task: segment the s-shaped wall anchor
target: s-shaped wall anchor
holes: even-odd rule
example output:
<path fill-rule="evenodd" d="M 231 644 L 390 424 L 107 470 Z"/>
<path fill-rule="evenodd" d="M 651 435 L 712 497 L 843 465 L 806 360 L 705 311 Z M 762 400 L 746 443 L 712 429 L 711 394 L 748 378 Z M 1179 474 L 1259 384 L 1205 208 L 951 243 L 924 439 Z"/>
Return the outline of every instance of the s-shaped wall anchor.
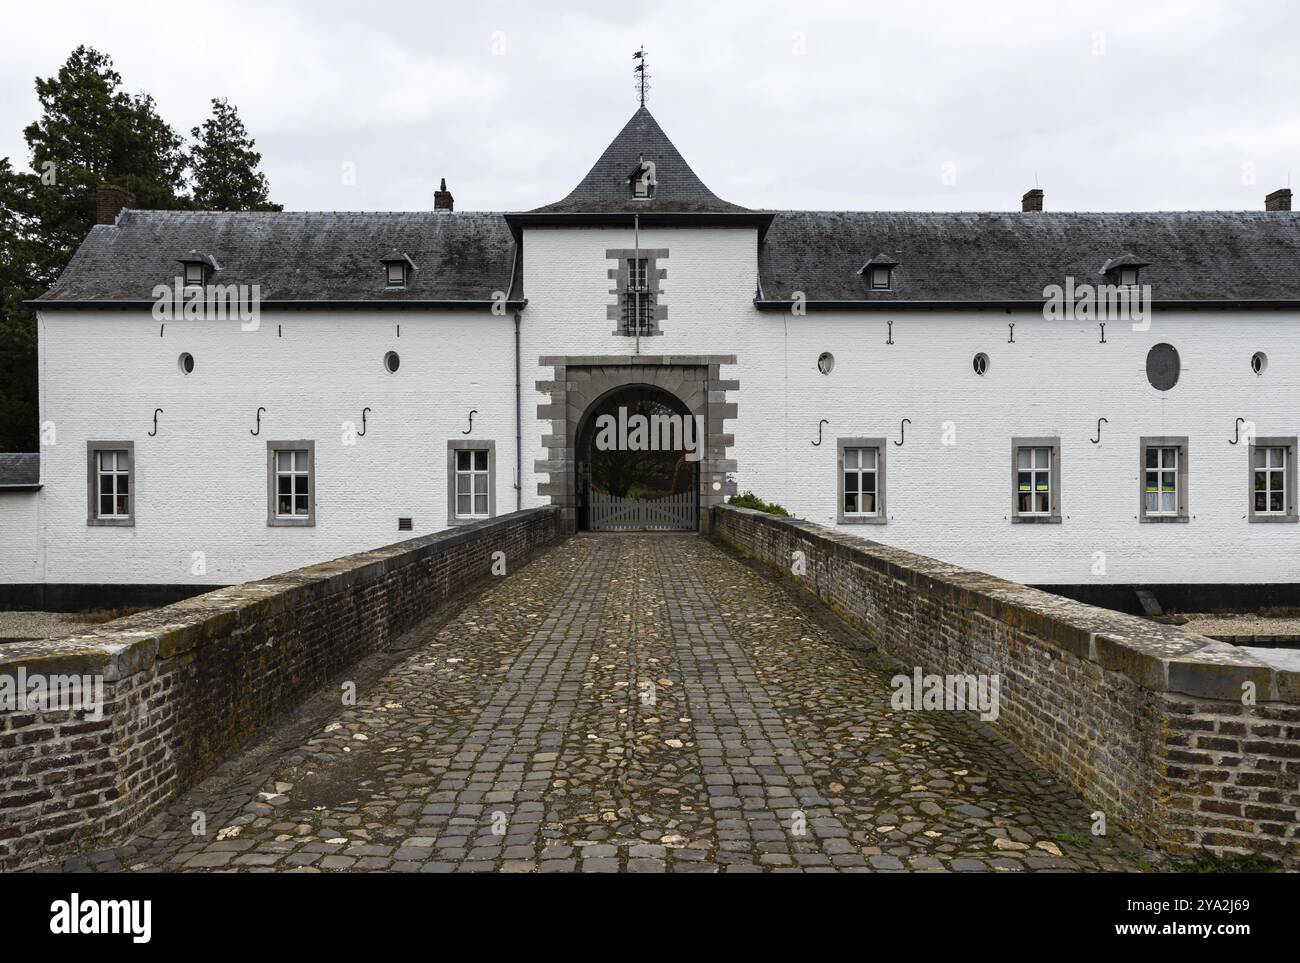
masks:
<path fill-rule="evenodd" d="M 829 423 L 828 419 L 823 418 L 819 422 L 819 428 L 818 439 L 810 443 L 814 446 L 820 446 L 822 443 L 822 434 L 823 426 Z"/>

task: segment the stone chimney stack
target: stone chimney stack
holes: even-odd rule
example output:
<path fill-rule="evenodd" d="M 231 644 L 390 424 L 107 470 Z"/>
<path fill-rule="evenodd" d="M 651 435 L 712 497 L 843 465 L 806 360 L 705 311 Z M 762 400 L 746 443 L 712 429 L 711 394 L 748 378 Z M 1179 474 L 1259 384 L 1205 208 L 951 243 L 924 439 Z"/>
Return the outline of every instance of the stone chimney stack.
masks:
<path fill-rule="evenodd" d="M 1044 192 L 1040 189 L 1036 188 L 1028 191 L 1022 196 L 1022 212 L 1041 212 L 1043 209 L 1043 202 Z"/>
<path fill-rule="evenodd" d="M 434 203 L 435 211 L 443 211 L 450 212 L 454 210 L 454 200 L 452 194 L 447 190 L 445 178 L 442 177 L 439 190 L 435 191 L 434 196 Z"/>
<path fill-rule="evenodd" d="M 1265 211 L 1291 211 L 1291 207 L 1292 191 L 1288 188 L 1281 188 L 1270 193 L 1266 196 L 1265 203 Z"/>
<path fill-rule="evenodd" d="M 108 184 L 102 184 L 97 188 L 96 201 L 96 218 L 95 223 L 101 225 L 114 225 L 119 214 L 123 209 L 135 207 L 135 196 L 125 189 Z"/>

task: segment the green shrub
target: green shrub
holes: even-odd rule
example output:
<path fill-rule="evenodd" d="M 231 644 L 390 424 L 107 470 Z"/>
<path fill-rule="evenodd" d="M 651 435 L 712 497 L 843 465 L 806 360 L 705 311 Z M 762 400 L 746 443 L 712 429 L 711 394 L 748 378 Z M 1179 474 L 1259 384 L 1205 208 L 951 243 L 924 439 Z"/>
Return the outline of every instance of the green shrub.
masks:
<path fill-rule="evenodd" d="M 734 495 L 729 498 L 728 504 L 742 508 L 746 508 L 774 515 L 790 517 L 790 513 L 783 507 L 777 504 L 765 502 L 751 491 L 745 491 L 738 495 Z"/>

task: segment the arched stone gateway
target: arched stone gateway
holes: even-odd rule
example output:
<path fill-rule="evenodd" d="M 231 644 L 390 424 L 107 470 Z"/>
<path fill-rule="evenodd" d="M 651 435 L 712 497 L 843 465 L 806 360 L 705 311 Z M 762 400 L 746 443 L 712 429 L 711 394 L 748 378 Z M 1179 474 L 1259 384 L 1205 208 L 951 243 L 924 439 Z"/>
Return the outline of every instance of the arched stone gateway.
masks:
<path fill-rule="evenodd" d="M 534 470 L 546 476 L 537 490 L 561 508 L 568 528 L 696 528 L 708 508 L 735 493 L 735 461 L 726 457 L 734 437 L 725 431 L 725 420 L 736 418 L 736 404 L 726 400 L 726 392 L 738 390 L 738 381 L 721 379 L 720 366 L 736 364 L 735 356 L 621 356 L 541 357 L 540 364 L 554 368 L 554 380 L 537 382 L 537 390 L 549 393 L 552 402 L 538 406 L 538 418 L 551 421 L 551 432 L 542 440 L 550 457 L 536 462 Z M 610 500 L 631 498 L 634 502 L 659 502 L 658 508 Z M 642 456 L 625 454 L 629 448 Z"/>
<path fill-rule="evenodd" d="M 699 469 L 705 446 L 703 415 L 695 415 L 677 396 L 647 383 L 615 388 L 591 405 L 577 426 L 575 450 L 575 485 L 578 528 L 586 530 L 693 530 L 698 527 Z"/>

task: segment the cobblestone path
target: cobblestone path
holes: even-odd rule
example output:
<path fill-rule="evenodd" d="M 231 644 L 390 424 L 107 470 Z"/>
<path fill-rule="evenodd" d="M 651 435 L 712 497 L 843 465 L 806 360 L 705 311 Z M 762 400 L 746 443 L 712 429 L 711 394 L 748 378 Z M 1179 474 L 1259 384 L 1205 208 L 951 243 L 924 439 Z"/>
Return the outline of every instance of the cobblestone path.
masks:
<path fill-rule="evenodd" d="M 414 649 L 358 682 L 357 705 L 339 707 L 337 694 L 318 698 L 316 712 L 286 722 L 185 796 L 129 844 L 63 865 L 70 870 L 517 872 L 1042 871 L 1134 870 L 1139 854 L 1121 839 L 1091 837 L 1087 809 L 1073 791 L 1034 767 L 968 715 L 890 710 L 889 660 L 855 646 L 852 634 L 780 582 L 755 571 L 699 535 L 580 535 L 560 544 L 469 601 L 444 624 L 417 629 Z"/>

